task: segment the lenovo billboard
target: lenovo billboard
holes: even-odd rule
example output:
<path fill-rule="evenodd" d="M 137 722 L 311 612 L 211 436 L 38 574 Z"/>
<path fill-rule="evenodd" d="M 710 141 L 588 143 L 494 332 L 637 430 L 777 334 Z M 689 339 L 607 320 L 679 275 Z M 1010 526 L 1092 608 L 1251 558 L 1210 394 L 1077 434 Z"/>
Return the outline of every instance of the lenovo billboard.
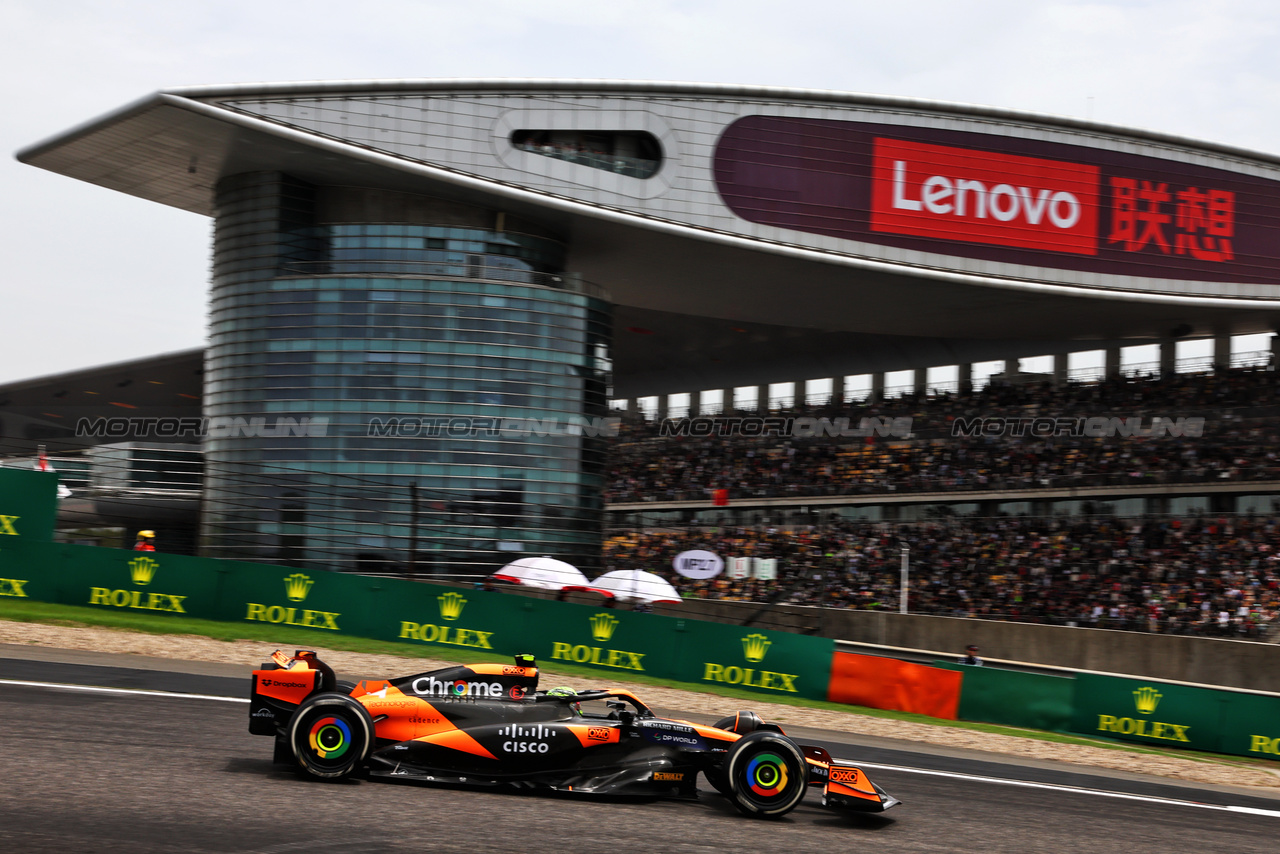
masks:
<path fill-rule="evenodd" d="M 735 121 L 718 141 L 715 157 L 716 186 L 729 209 L 751 222 L 901 249 L 1015 265 L 1150 278 L 1280 284 L 1280 182 L 1192 163 L 1120 151 L 977 133 L 826 120 L 754 116 Z M 901 259 L 901 252 L 885 252 L 882 257 Z"/>

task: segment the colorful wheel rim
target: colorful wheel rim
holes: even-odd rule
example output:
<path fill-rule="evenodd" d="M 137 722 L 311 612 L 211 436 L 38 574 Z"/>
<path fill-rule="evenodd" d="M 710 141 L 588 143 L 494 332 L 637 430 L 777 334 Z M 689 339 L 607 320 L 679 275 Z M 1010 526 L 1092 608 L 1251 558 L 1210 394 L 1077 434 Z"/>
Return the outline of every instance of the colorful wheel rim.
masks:
<path fill-rule="evenodd" d="M 345 721 L 332 716 L 319 718 L 312 726 L 309 733 L 309 743 L 313 752 L 321 759 L 338 759 L 350 749 L 352 742 L 351 730 Z"/>
<path fill-rule="evenodd" d="M 763 798 L 777 798 L 785 793 L 789 779 L 785 762 L 781 757 L 773 753 L 761 753 L 751 759 L 745 770 L 746 780 L 751 791 L 756 795 Z"/>

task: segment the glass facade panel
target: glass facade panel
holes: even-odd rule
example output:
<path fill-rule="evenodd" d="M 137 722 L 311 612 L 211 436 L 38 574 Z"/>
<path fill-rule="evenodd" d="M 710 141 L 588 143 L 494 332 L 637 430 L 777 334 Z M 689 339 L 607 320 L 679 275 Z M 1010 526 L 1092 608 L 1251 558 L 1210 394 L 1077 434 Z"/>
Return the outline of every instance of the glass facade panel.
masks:
<path fill-rule="evenodd" d="M 597 354 L 610 343 L 610 306 L 561 277 L 563 244 L 544 236 L 518 235 L 436 221 L 405 223 L 320 222 L 317 189 L 276 172 L 226 178 L 219 186 L 205 403 L 208 417 L 224 419 L 229 428 L 205 440 L 206 484 L 203 531 L 205 551 L 212 555 L 339 570 L 461 575 L 491 572 L 521 553 L 552 555 L 584 567 L 598 567 L 602 512 L 605 395 L 609 379 Z M 385 205 L 430 214 L 431 204 L 407 205 L 398 197 Z"/>
<path fill-rule="evenodd" d="M 652 177 L 659 170 L 662 160 L 661 145 L 656 137 L 646 132 L 634 131 L 597 131 L 541 129 L 525 129 L 514 132 L 511 137 L 512 145 L 517 149 L 593 168 L 642 179 Z"/>

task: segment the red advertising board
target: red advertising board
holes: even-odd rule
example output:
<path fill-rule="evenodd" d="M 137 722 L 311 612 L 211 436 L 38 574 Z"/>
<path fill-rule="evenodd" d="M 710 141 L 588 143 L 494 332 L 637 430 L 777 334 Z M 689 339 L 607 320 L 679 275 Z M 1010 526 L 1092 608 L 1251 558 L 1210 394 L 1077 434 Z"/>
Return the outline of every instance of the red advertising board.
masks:
<path fill-rule="evenodd" d="M 884 247 L 1012 265 L 992 273 L 1021 276 L 1028 266 L 1117 276 L 1280 285 L 1280 181 L 1260 176 L 1256 167 L 1243 172 L 1203 165 L 1204 157 L 1179 157 L 1177 149 L 1150 147 L 1151 154 L 1036 139 L 1017 132 L 998 134 L 874 123 L 750 115 L 731 124 L 718 141 L 714 158 L 715 183 L 727 207 L 745 220 L 790 230 L 837 237 Z M 901 254 L 887 250 L 882 257 L 901 259 Z"/>
<path fill-rule="evenodd" d="M 1093 166 L 876 137 L 873 144 L 871 226 L 873 231 L 1093 255 L 1097 253 L 1097 228 L 1100 169 Z"/>

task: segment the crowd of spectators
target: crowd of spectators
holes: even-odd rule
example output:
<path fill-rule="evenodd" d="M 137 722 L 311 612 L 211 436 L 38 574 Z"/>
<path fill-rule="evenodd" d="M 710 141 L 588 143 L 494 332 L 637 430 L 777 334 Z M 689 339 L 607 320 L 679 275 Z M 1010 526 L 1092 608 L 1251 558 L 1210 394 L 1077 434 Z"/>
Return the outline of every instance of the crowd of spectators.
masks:
<path fill-rule="evenodd" d="M 913 395 L 887 400 L 792 408 L 767 414 L 776 417 L 847 418 L 852 426 L 867 418 L 911 418 L 910 436 L 799 437 L 775 431 L 765 435 L 663 436 L 660 422 L 628 419 L 612 447 L 605 501 L 616 503 L 710 499 L 717 489 L 728 499 L 988 490 L 1003 491 L 1056 487 L 1240 481 L 1280 479 L 1280 433 L 1273 417 L 1280 409 L 1280 373 L 1261 368 L 1175 375 L 1165 378 L 1117 378 L 1095 383 L 990 384 L 976 393 Z M 1198 435 L 1175 435 L 1176 431 L 1115 437 L 1005 435 L 953 436 L 955 419 L 1024 419 L 1037 417 L 1138 419 L 1146 427 L 1154 417 L 1205 420 Z"/>
<path fill-rule="evenodd" d="M 614 535 L 606 541 L 604 557 L 608 569 L 646 569 L 667 575 L 684 596 L 860 609 L 898 610 L 902 546 L 909 547 L 909 609 L 911 613 L 1224 637 L 1263 638 L 1280 613 L 1280 518 L 1179 519 L 1139 522 L 1109 518 L 1067 519 L 995 518 L 898 525 L 846 522 L 796 528 L 733 528 L 638 532 Z M 724 557 L 777 558 L 777 578 L 734 580 L 727 571 L 707 581 L 684 578 L 671 571 L 674 556 L 690 549 L 706 549 Z"/>
<path fill-rule="evenodd" d="M 642 568 L 668 575 L 685 596 L 897 611 L 902 547 L 909 548 L 911 613 L 1227 637 L 1264 637 L 1280 613 L 1280 519 L 1247 517 L 1125 520 L 1107 517 L 1039 518 L 997 516 L 905 524 L 835 521 L 809 526 L 634 531 L 607 539 L 604 560 L 609 569 Z M 781 417 L 911 419 L 910 435 L 849 438 L 793 435 L 663 436 L 659 422 L 630 418 L 612 448 L 606 500 L 612 503 L 710 500 L 717 494 L 729 498 L 987 490 L 993 493 L 1057 486 L 1280 480 L 1280 372 L 1256 368 L 1152 378 L 1126 377 L 1091 383 L 991 383 L 980 391 L 800 407 L 766 414 Z M 1155 418 L 1205 418 L 1200 435 L 1066 436 L 952 435 L 955 418 Z M 706 549 L 725 557 L 777 558 L 777 579 L 732 579 L 728 573 L 699 582 L 672 573 L 673 557 L 689 549 Z"/>

